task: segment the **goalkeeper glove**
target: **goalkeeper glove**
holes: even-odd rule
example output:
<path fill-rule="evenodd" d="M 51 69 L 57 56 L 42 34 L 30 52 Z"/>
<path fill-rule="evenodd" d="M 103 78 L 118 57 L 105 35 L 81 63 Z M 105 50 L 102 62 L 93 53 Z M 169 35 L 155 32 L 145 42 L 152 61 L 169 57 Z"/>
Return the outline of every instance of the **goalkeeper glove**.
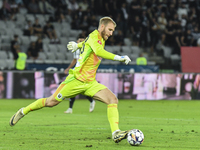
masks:
<path fill-rule="evenodd" d="M 74 52 L 77 50 L 78 50 L 78 44 L 76 42 L 72 41 L 68 43 L 67 46 L 68 50 L 72 50 L 70 51 Z"/>
<path fill-rule="evenodd" d="M 127 55 L 123 56 L 115 55 L 114 60 L 120 61 L 121 62 L 125 62 L 126 66 L 130 61 L 131 63 L 131 60 Z"/>

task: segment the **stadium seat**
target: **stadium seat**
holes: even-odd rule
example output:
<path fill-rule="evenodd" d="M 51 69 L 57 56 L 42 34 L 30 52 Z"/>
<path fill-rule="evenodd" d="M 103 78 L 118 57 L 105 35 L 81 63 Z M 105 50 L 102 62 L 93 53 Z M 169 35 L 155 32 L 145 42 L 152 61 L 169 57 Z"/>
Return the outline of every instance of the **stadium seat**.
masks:
<path fill-rule="evenodd" d="M 57 59 L 61 60 L 65 60 L 66 59 L 66 55 L 63 55 L 63 53 L 56 53 L 56 55 Z"/>
<path fill-rule="evenodd" d="M 43 42 L 43 51 L 46 53 L 49 51 L 48 44 L 44 44 Z"/>
<path fill-rule="evenodd" d="M 7 59 L 6 62 L 8 70 L 9 69 L 13 69 L 15 66 L 15 61 L 12 59 Z"/>
<path fill-rule="evenodd" d="M 27 20 L 31 21 L 32 25 L 34 23 L 35 19 L 34 15 L 32 14 L 25 14 L 26 20 Z"/>
<path fill-rule="evenodd" d="M 6 35 L 7 33 L 5 29 L 5 28 L 0 27 L 0 35 Z"/>
<path fill-rule="evenodd" d="M 61 44 L 67 44 L 69 40 L 65 37 L 60 37 L 60 40 Z"/>
<path fill-rule="evenodd" d="M 137 46 L 131 46 L 132 53 L 135 54 L 139 54 L 141 52 L 139 47 Z"/>
<path fill-rule="evenodd" d="M 134 53 L 130 55 L 131 62 L 132 61 L 136 61 L 136 59 L 140 56 L 138 54 L 134 54 Z"/>
<path fill-rule="evenodd" d="M 72 62 L 73 58 L 73 53 L 69 52 L 65 53 L 65 55 L 67 60 L 71 60 Z"/>
<path fill-rule="evenodd" d="M 10 51 L 7 52 L 8 59 L 13 59 L 14 57 L 12 52 Z"/>
<path fill-rule="evenodd" d="M 39 37 L 31 35 L 30 38 L 31 43 L 32 42 L 36 42 L 38 38 Z"/>
<path fill-rule="evenodd" d="M 57 44 L 57 49 L 58 47 L 59 52 L 66 53 L 67 52 L 67 48 L 65 44 Z"/>
<path fill-rule="evenodd" d="M 75 41 L 76 43 L 77 39 L 76 37 L 69 37 L 68 40 L 71 41 Z"/>
<path fill-rule="evenodd" d="M 122 52 L 127 55 L 131 54 L 131 48 L 128 46 L 122 46 L 121 49 L 122 47 Z"/>
<path fill-rule="evenodd" d="M 43 44 L 49 44 L 50 43 L 50 39 L 49 38 L 45 38 L 42 40 Z"/>
<path fill-rule="evenodd" d="M 10 44 L 11 43 L 11 39 L 10 35 L 2 35 L 1 38 L 1 43 L 9 43 Z"/>
<path fill-rule="evenodd" d="M 6 24 L 5 21 L 0 20 L 0 27 L 2 28 L 6 28 Z"/>
<path fill-rule="evenodd" d="M 19 12 L 21 14 L 27 14 L 28 12 L 28 10 L 26 8 L 22 7 L 20 7 Z"/>
<path fill-rule="evenodd" d="M 5 63 L 5 60 L 0 59 L 0 69 L 3 70 L 6 68 L 7 68 L 7 63 Z"/>
<path fill-rule="evenodd" d="M 48 52 L 47 54 L 46 52 L 47 58 L 44 62 L 47 63 L 54 63 L 56 59 L 56 57 L 55 53 L 52 52 Z"/>
<path fill-rule="evenodd" d="M 68 32 L 70 32 L 69 36 L 70 34 L 70 37 L 78 38 L 78 37 L 81 32 L 80 30 L 71 30 Z"/>
<path fill-rule="evenodd" d="M 113 46 L 105 46 L 105 50 L 112 53 L 114 50 L 113 51 Z"/>
<path fill-rule="evenodd" d="M 6 27 L 10 29 L 16 28 L 14 27 L 16 26 L 14 21 L 6 21 Z"/>
<path fill-rule="evenodd" d="M 69 29 L 67 28 L 63 28 L 61 33 L 61 37 L 65 37 L 66 38 L 70 36 L 70 27 Z"/>
<path fill-rule="evenodd" d="M 21 41 L 23 45 L 29 45 L 30 43 L 31 42 L 29 37 L 27 36 L 20 36 Z"/>
<path fill-rule="evenodd" d="M 44 61 L 45 61 L 47 57 L 45 53 L 46 52 L 39 52 L 39 56 L 38 57 L 35 61 L 35 63 L 44 63 Z"/>
<path fill-rule="evenodd" d="M 132 41 L 128 38 L 124 38 L 124 44 L 127 46 L 131 46 L 132 45 Z"/>
<path fill-rule="evenodd" d="M 14 35 L 14 31 L 13 30 L 15 29 L 8 29 L 10 30 L 6 30 L 6 35 L 10 36 L 11 37 L 15 36 Z"/>
<path fill-rule="evenodd" d="M 54 44 L 49 44 L 47 45 L 49 50 L 49 51 L 54 53 L 58 52 L 58 47 Z"/>
<path fill-rule="evenodd" d="M 27 59 L 26 62 L 29 63 L 34 63 L 34 60 L 32 59 Z"/>
<path fill-rule="evenodd" d="M 113 46 L 113 52 L 116 53 L 120 53 L 121 49 L 121 46 Z"/>
<path fill-rule="evenodd" d="M 25 53 L 27 53 L 29 46 L 30 45 L 21 45 L 20 48 L 21 51 Z"/>
<path fill-rule="evenodd" d="M 0 58 L 1 60 L 5 60 L 9 58 L 8 57 L 6 51 L 0 51 Z"/>
<path fill-rule="evenodd" d="M 23 35 L 23 31 L 19 28 L 14 28 L 13 30 L 15 35 L 16 33 L 18 36 L 22 36 Z"/>
<path fill-rule="evenodd" d="M 1 46 L 1 50 L 10 51 L 11 49 L 11 44 L 9 43 L 1 43 L 0 48 Z"/>

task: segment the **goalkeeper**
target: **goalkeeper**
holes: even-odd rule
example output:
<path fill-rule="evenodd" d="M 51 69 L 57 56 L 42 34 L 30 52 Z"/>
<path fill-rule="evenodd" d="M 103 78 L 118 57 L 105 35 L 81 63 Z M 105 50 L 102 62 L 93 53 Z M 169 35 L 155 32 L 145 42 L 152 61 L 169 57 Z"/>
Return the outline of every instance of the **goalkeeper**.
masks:
<path fill-rule="evenodd" d="M 107 59 L 124 62 L 127 64 L 132 60 L 127 56 L 122 56 L 116 55 L 106 51 L 104 48 L 105 42 L 113 33 L 117 24 L 109 17 L 104 17 L 100 19 L 98 30 L 94 30 L 84 41 L 77 44 L 76 42 L 71 42 L 67 45 L 68 49 L 74 52 L 80 48 L 81 48 L 81 53 L 77 63 L 74 69 L 69 69 L 69 74 L 66 78 L 60 85 L 57 89 L 54 94 L 47 98 L 42 98 L 37 100 L 31 104 L 19 110 L 11 117 L 10 122 L 10 126 L 14 126 L 20 119 L 26 115 L 31 111 L 35 111 L 44 107 L 52 107 L 58 104 L 65 98 L 70 98 L 75 96 L 81 94 L 92 97 L 97 100 L 98 100 L 107 104 L 107 116 L 111 127 L 112 137 L 113 141 L 117 143 L 126 138 L 129 130 L 125 131 L 121 131 L 118 126 L 119 120 L 118 107 L 117 109 L 118 104 L 118 100 L 116 96 L 105 86 L 99 83 L 95 80 L 96 72 L 101 62 L 102 58 Z"/>

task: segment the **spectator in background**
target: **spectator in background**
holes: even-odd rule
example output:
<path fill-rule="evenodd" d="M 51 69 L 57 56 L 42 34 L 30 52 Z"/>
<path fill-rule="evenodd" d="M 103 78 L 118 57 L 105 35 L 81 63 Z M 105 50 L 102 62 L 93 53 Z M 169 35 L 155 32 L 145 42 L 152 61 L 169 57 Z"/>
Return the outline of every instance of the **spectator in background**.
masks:
<path fill-rule="evenodd" d="M 89 7 L 88 0 L 82 0 L 84 1 L 80 1 L 79 4 L 78 3 L 80 10 L 81 8 L 82 13 L 85 13 L 88 9 Z"/>
<path fill-rule="evenodd" d="M 147 40 L 148 35 L 149 21 L 145 10 L 143 10 L 141 18 L 141 28 L 142 28 L 140 36 L 140 46 L 142 46 L 146 48 L 148 45 L 148 38 Z"/>
<path fill-rule="evenodd" d="M 197 43 L 198 39 L 200 39 L 200 32 L 197 25 L 196 27 L 195 25 L 194 29 L 195 30 L 191 32 L 192 36 L 194 40 L 192 44 L 192 46 L 198 46 Z"/>
<path fill-rule="evenodd" d="M 43 50 L 43 45 L 42 38 L 38 38 L 35 44 L 36 45 L 36 49 L 40 52 L 44 51 Z"/>
<path fill-rule="evenodd" d="M 33 31 L 34 35 L 39 36 L 37 37 L 42 37 L 43 32 L 43 28 L 42 27 L 39 23 L 39 19 L 37 18 L 35 18 L 35 23 L 33 25 Z"/>
<path fill-rule="evenodd" d="M 9 8 L 5 6 L 7 5 L 6 4 L 5 0 L 3 2 L 2 8 L 0 10 L 0 19 L 6 21 L 6 20 L 10 20 L 11 16 L 11 12 Z"/>
<path fill-rule="evenodd" d="M 27 24 L 24 29 L 24 34 L 25 36 L 29 36 L 33 35 L 34 31 L 34 28 L 33 28 L 31 20 L 29 20 L 28 19 Z"/>
<path fill-rule="evenodd" d="M 127 6 L 125 2 L 124 2 L 121 7 L 120 9 L 120 13 L 122 17 L 123 25 L 123 29 L 122 30 L 125 37 L 126 35 L 126 34 L 128 23 L 129 13 L 128 15 Z"/>
<path fill-rule="evenodd" d="M 89 27 L 89 23 L 88 16 L 86 14 L 83 18 L 83 19 L 80 24 L 79 27 L 79 29 L 88 31 Z"/>
<path fill-rule="evenodd" d="M 23 0 L 14 0 L 15 2 L 18 6 L 19 7 L 24 7 L 24 3 Z"/>
<path fill-rule="evenodd" d="M 56 43 L 60 41 L 58 40 L 56 32 L 53 25 L 48 21 L 47 22 L 43 29 L 43 32 L 49 39 L 50 37 L 51 43 L 55 43 L 56 41 Z"/>
<path fill-rule="evenodd" d="M 140 53 L 139 57 L 136 59 L 136 64 L 139 65 L 147 65 L 147 60 L 143 55 L 143 53 Z"/>
<path fill-rule="evenodd" d="M 30 45 L 30 47 L 29 47 L 27 52 L 28 56 L 28 58 L 33 59 L 34 59 L 34 60 L 38 58 L 39 54 L 39 49 L 36 49 L 36 43 L 35 42 L 31 42 Z"/>
<path fill-rule="evenodd" d="M 25 70 L 26 66 L 26 61 L 27 57 L 26 53 L 22 52 L 19 50 L 17 50 L 18 57 L 16 61 L 16 65 L 15 66 L 17 70 Z"/>
<path fill-rule="evenodd" d="M 120 30 L 118 30 L 116 35 L 114 36 L 115 42 L 114 44 L 119 46 L 123 46 L 124 44 L 124 36 L 122 31 Z"/>
<path fill-rule="evenodd" d="M 178 18 L 178 14 L 176 12 L 171 19 L 172 20 L 173 28 L 176 29 L 180 28 L 181 23 L 179 19 Z"/>
<path fill-rule="evenodd" d="M 11 0 L 10 9 L 11 9 L 12 17 L 13 19 L 15 16 L 19 11 L 18 3 L 17 5 L 15 1 L 16 0 Z"/>
<path fill-rule="evenodd" d="M 37 2 L 34 0 L 30 0 L 32 1 L 28 3 L 28 13 L 35 14 L 41 13 L 40 12 Z"/>
<path fill-rule="evenodd" d="M 66 21 L 63 10 L 60 8 L 59 8 L 55 11 L 54 18 L 55 16 L 55 21 L 61 23 Z"/>
<path fill-rule="evenodd" d="M 175 41 L 175 35 L 174 37 L 175 31 L 175 30 L 172 23 L 172 20 L 169 20 L 169 21 L 168 25 L 167 25 L 165 30 L 163 34 L 162 35 L 162 44 L 169 46 L 172 46 L 174 41 Z"/>
<path fill-rule="evenodd" d="M 163 11 L 160 16 L 158 18 L 158 23 L 160 27 L 160 29 L 163 33 L 165 31 L 167 23 L 167 18 L 166 20 L 165 14 Z"/>
<path fill-rule="evenodd" d="M 160 29 L 159 25 L 156 21 L 156 18 L 152 18 L 152 21 L 150 23 L 150 52 L 152 55 L 155 51 L 154 52 L 155 47 L 159 40 L 160 36 Z"/>
<path fill-rule="evenodd" d="M 182 30 L 180 26 L 179 28 L 176 29 L 175 36 L 175 42 L 173 48 L 174 48 L 172 53 L 175 54 L 176 54 L 180 55 L 181 43 Z"/>
<path fill-rule="evenodd" d="M 18 35 L 14 35 L 14 40 L 11 41 L 11 50 L 14 57 L 14 61 L 15 60 L 19 57 L 18 56 L 17 52 L 20 51 L 20 46 L 18 40 Z"/>
<path fill-rule="evenodd" d="M 184 33 L 181 38 L 181 45 L 186 46 L 192 46 L 192 44 L 194 40 L 192 34 L 191 35 L 191 30 L 189 29 L 187 29 Z"/>
<path fill-rule="evenodd" d="M 40 0 L 39 3 L 39 9 L 42 14 L 54 14 L 55 10 L 54 7 L 49 4 L 48 1 L 44 0 Z"/>
<path fill-rule="evenodd" d="M 75 1 L 77 0 L 68 0 L 68 13 L 69 15 L 73 15 L 79 8 L 79 6 L 77 2 Z"/>
<path fill-rule="evenodd" d="M 73 15 L 72 16 L 71 29 L 79 29 L 80 21 L 80 20 L 77 14 L 75 14 Z"/>
<path fill-rule="evenodd" d="M 134 14 L 135 16 L 139 16 L 141 12 L 141 8 L 140 1 L 138 0 L 133 0 L 130 5 L 131 5 L 130 8 L 130 14 Z"/>
<path fill-rule="evenodd" d="M 135 16 L 135 20 L 131 20 L 130 24 L 131 36 L 132 34 L 133 43 L 135 46 L 139 46 L 140 40 L 140 36 L 142 28 L 141 30 L 141 24 L 139 16 Z"/>

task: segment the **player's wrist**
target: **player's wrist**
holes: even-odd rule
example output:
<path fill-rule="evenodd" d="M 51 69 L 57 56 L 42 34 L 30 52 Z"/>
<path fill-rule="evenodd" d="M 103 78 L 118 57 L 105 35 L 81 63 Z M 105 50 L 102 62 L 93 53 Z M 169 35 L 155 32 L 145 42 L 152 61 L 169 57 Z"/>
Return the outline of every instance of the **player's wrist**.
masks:
<path fill-rule="evenodd" d="M 121 56 L 117 55 L 115 55 L 114 60 L 119 61 L 121 60 Z"/>

